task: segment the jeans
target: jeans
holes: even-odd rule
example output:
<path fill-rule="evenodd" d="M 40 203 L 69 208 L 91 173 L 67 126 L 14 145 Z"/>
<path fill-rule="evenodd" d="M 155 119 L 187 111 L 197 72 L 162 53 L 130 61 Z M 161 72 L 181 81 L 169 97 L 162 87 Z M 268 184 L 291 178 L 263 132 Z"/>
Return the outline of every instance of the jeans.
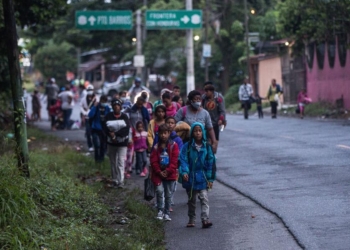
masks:
<path fill-rule="evenodd" d="M 171 181 L 163 180 L 161 184 L 160 185 L 156 187 L 156 191 L 157 205 L 158 210 L 163 210 L 164 214 L 170 214 L 170 211 L 169 211 L 171 204 L 171 199 L 173 191 L 174 183 L 176 181 Z M 163 201 L 163 196 L 165 197 L 164 202 L 165 200 L 165 205 Z"/>
<path fill-rule="evenodd" d="M 64 129 L 69 129 L 69 121 L 72 113 L 72 109 L 66 109 L 62 110 L 63 112 L 64 125 Z"/>
<path fill-rule="evenodd" d="M 104 134 L 103 131 L 96 130 L 92 130 L 92 136 L 94 148 L 94 154 L 96 163 L 97 162 L 101 162 L 104 160 L 106 145 L 106 139 Z"/>
<path fill-rule="evenodd" d="M 209 205 L 208 192 L 205 188 L 204 190 L 185 190 L 187 191 L 188 199 L 188 214 L 190 222 L 195 222 L 196 216 L 196 199 L 198 195 L 201 205 L 201 220 L 204 221 L 209 219 Z"/>
<path fill-rule="evenodd" d="M 91 148 L 93 146 L 92 139 L 92 133 L 90 125 L 89 120 L 88 118 L 85 118 L 85 133 L 87 141 L 88 147 L 89 148 Z"/>
<path fill-rule="evenodd" d="M 107 145 L 107 153 L 109 157 L 111 168 L 111 173 L 113 181 L 115 181 L 121 185 L 124 181 L 124 176 L 125 162 L 127 150 L 127 147 L 119 147 L 111 145 Z"/>
<path fill-rule="evenodd" d="M 136 171 L 138 171 L 142 172 L 145 167 L 146 167 L 147 161 L 147 154 L 146 150 L 142 152 L 136 152 Z"/>

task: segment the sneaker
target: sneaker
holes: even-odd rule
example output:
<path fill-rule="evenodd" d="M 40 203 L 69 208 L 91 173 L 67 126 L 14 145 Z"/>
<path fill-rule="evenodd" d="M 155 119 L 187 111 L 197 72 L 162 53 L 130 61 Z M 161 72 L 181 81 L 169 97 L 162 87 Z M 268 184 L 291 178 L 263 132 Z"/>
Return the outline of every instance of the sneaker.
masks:
<path fill-rule="evenodd" d="M 173 210 L 171 206 L 169 209 L 169 212 L 173 212 Z"/>
<path fill-rule="evenodd" d="M 92 148 L 91 146 L 89 149 L 89 152 L 93 152 L 94 150 L 93 146 Z"/>
<path fill-rule="evenodd" d="M 160 220 L 163 220 L 163 217 L 164 215 L 162 210 L 159 210 L 156 218 Z"/>
<path fill-rule="evenodd" d="M 213 225 L 212 222 L 211 222 L 208 220 L 203 220 L 202 223 L 202 228 L 208 228 L 212 226 Z"/>
<path fill-rule="evenodd" d="M 171 221 L 171 219 L 169 215 L 167 214 L 164 215 L 164 220 L 167 221 Z"/>
<path fill-rule="evenodd" d="M 126 172 L 125 177 L 127 179 L 131 178 L 131 176 L 128 172 L 127 174 Z"/>
<path fill-rule="evenodd" d="M 143 174 L 144 172 L 146 176 L 148 174 L 148 170 L 146 166 L 143 171 Z"/>
<path fill-rule="evenodd" d="M 140 177 L 145 177 L 147 175 L 143 172 L 141 172 Z"/>

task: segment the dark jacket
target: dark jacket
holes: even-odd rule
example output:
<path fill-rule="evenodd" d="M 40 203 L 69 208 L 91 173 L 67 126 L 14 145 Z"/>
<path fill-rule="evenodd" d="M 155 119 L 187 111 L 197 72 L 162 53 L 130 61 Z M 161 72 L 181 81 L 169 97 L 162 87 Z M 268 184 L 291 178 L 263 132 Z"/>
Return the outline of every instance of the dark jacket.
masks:
<path fill-rule="evenodd" d="M 108 107 L 110 106 L 103 106 L 100 104 L 96 105 L 98 106 L 93 106 L 89 112 L 88 117 L 92 120 L 91 127 L 93 130 L 97 130 L 101 131 L 103 130 L 102 125 L 105 120 L 106 115 L 110 113 L 111 111 L 112 110 Z"/>
<path fill-rule="evenodd" d="M 117 119 L 112 111 L 105 116 L 105 120 L 103 123 L 103 129 L 105 133 L 107 136 L 107 144 L 120 147 L 126 147 L 128 143 L 129 139 L 129 132 L 130 126 L 128 117 L 126 114 L 122 113 L 121 114 Z M 108 120 L 109 121 L 113 121 L 115 120 L 124 120 L 126 125 L 126 127 L 122 128 L 118 131 L 114 133 L 116 140 L 112 140 L 112 138 L 109 133 L 110 132 L 106 124 Z"/>

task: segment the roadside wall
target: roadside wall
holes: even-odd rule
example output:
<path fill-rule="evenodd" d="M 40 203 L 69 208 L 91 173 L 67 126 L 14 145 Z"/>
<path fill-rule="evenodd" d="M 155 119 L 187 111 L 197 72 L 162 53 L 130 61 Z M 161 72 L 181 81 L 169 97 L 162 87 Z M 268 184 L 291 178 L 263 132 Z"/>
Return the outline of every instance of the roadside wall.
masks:
<path fill-rule="evenodd" d="M 350 109 L 350 50 L 346 50 L 346 63 L 342 68 L 340 61 L 340 57 L 338 51 L 340 45 L 336 42 L 332 49 L 335 45 L 335 53 L 330 52 L 335 55 L 335 59 L 333 69 L 330 65 L 329 59 L 328 57 L 330 53 L 329 51 L 334 51 L 329 49 L 328 44 L 325 44 L 324 55 L 323 69 L 320 69 L 317 60 L 316 46 L 314 47 L 313 60 L 312 67 L 307 66 L 307 90 L 308 94 L 312 99 L 314 101 L 319 101 L 324 100 L 329 101 L 335 104 L 336 99 L 340 99 L 343 94 L 344 102 L 344 106 L 346 109 Z"/>

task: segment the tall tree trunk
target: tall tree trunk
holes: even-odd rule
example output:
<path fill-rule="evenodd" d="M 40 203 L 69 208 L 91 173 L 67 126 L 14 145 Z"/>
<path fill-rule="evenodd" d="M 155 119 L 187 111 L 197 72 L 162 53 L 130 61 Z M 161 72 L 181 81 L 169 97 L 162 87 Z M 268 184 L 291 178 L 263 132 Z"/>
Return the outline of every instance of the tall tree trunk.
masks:
<path fill-rule="evenodd" d="M 25 177 L 30 177 L 28 162 L 28 147 L 27 140 L 26 121 L 26 117 L 24 101 L 23 95 L 21 75 L 19 61 L 19 54 L 17 42 L 17 35 L 13 4 L 12 0 L 2 0 L 3 4 L 4 19 L 6 34 L 5 38 L 7 46 L 8 58 L 8 62 L 10 74 L 11 90 L 12 94 L 12 98 L 14 110 L 14 124 L 16 143 L 16 151 L 18 163 L 18 167 Z"/>

